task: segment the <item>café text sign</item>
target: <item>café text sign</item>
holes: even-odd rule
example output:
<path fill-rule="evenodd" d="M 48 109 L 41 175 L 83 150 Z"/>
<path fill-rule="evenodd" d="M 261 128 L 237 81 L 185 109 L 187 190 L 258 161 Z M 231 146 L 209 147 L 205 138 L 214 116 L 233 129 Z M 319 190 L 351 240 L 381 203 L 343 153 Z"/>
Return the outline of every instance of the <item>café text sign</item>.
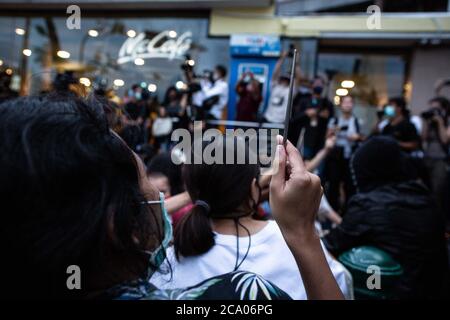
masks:
<path fill-rule="evenodd" d="M 146 38 L 145 33 L 141 33 L 133 38 L 129 38 L 125 41 L 120 49 L 117 62 L 121 64 L 133 61 L 138 58 L 144 59 L 159 58 L 165 58 L 170 60 L 177 59 L 184 59 L 184 56 L 190 48 L 192 41 L 192 32 L 188 31 L 182 34 L 178 38 L 177 36 L 173 37 L 173 31 L 163 31 L 151 39 Z"/>

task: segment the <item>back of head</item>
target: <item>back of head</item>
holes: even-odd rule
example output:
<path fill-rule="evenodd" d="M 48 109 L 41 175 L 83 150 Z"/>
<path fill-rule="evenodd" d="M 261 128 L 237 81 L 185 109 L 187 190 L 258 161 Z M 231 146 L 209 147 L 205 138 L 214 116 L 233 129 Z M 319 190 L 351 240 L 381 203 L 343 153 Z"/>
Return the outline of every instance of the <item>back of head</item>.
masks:
<path fill-rule="evenodd" d="M 408 117 L 409 117 L 409 111 L 407 108 L 407 103 L 404 97 L 394 97 L 389 99 L 389 104 L 393 104 L 400 109 L 403 116 Z"/>
<path fill-rule="evenodd" d="M 0 154 L 0 191 L 3 207 L 9 209 L 4 212 L 0 228 L 2 260 L 1 273 L 8 276 L 2 283 L 2 291 L 12 297 L 24 293 L 41 298 L 52 297 L 62 298 L 86 294 L 107 288 L 125 275 L 139 277 L 146 269 L 148 260 L 131 237 L 132 232 L 144 243 L 147 238 L 141 237 L 149 227 L 148 214 L 143 214 L 144 209 L 137 205 L 143 198 L 140 191 L 136 161 L 130 149 L 118 137 L 111 133 L 101 105 L 76 98 L 43 96 L 39 97 L 25 97 L 9 101 L 0 105 L 0 143 L 2 150 Z M 82 271 L 81 290 L 68 290 L 66 283 L 68 275 L 65 270 L 72 265 L 78 265 Z"/>
<path fill-rule="evenodd" d="M 225 66 L 221 65 L 218 65 L 215 67 L 216 71 L 220 73 L 221 78 L 225 78 L 227 74 L 227 70 Z"/>
<path fill-rule="evenodd" d="M 175 195 L 181 193 L 183 190 L 183 186 L 181 174 L 181 165 L 178 165 L 173 162 L 170 153 L 160 153 L 152 158 L 147 167 L 147 175 L 157 174 L 161 174 L 167 177 L 170 183 L 171 195 Z"/>
<path fill-rule="evenodd" d="M 255 207 L 248 204 L 251 199 L 251 188 L 252 184 L 259 174 L 259 165 L 250 163 L 249 159 L 246 155 L 245 163 L 237 165 L 235 160 L 232 164 L 205 164 L 184 164 L 183 175 L 187 189 L 195 206 L 177 225 L 174 238 L 175 251 L 178 257 L 199 255 L 208 251 L 214 244 L 214 236 L 211 226 L 211 219 L 235 219 L 252 214 Z M 237 139 L 227 139 L 219 136 L 219 144 L 224 153 L 229 152 L 234 152 L 235 158 L 238 152 L 249 152 L 247 144 L 239 144 Z M 203 151 L 211 143 L 203 142 Z"/>
<path fill-rule="evenodd" d="M 407 157 L 400 148 L 397 141 L 392 138 L 384 136 L 377 136 L 366 141 L 355 153 L 351 161 L 351 165 L 354 177 L 354 181 L 357 187 L 360 192 L 366 192 L 371 190 L 380 186 L 411 180 L 416 178 Z"/>

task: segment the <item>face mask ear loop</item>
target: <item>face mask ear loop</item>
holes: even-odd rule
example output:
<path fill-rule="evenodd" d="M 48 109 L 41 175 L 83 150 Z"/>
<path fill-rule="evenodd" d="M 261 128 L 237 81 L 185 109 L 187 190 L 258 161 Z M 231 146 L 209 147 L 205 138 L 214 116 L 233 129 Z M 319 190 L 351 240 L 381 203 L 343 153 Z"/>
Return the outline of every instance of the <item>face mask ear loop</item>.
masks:
<path fill-rule="evenodd" d="M 258 201 L 255 201 L 251 196 L 251 199 L 253 203 L 253 211 L 254 211 L 252 215 L 253 217 L 257 217 L 258 209 L 258 203 L 260 200 L 262 195 L 262 191 L 259 182 L 259 174 L 256 179 L 256 184 L 258 191 Z"/>
<path fill-rule="evenodd" d="M 233 220 L 234 220 L 236 231 L 236 257 L 235 266 L 233 270 L 233 271 L 237 271 L 238 267 L 239 257 L 239 233 L 238 222 L 238 218 L 234 218 Z"/>
<path fill-rule="evenodd" d="M 238 219 L 235 220 L 237 231 L 237 245 L 237 258 L 235 267 L 234 271 L 237 271 L 242 264 L 244 262 L 248 255 L 251 247 L 251 235 L 249 230 L 244 225 L 240 223 Z M 239 242 L 238 225 L 242 227 L 247 232 L 248 236 L 249 242 L 246 253 L 240 263 L 238 265 L 239 249 Z"/>

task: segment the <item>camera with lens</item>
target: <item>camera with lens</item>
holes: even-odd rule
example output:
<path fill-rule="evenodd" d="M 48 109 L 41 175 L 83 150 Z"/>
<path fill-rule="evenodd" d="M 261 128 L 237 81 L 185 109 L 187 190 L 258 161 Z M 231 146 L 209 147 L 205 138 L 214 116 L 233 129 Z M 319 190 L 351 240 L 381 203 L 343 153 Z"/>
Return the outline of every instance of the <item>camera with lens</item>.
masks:
<path fill-rule="evenodd" d="M 421 117 L 425 120 L 429 120 L 433 118 L 435 116 L 439 116 L 443 118 L 444 116 L 444 114 L 442 110 L 438 108 L 433 108 L 431 109 L 426 111 L 422 113 L 421 112 Z"/>
<path fill-rule="evenodd" d="M 192 57 L 188 54 L 185 55 L 185 59 L 183 62 L 180 66 L 181 70 L 182 70 L 185 72 L 192 72 L 195 64 L 195 61 L 191 58 Z"/>

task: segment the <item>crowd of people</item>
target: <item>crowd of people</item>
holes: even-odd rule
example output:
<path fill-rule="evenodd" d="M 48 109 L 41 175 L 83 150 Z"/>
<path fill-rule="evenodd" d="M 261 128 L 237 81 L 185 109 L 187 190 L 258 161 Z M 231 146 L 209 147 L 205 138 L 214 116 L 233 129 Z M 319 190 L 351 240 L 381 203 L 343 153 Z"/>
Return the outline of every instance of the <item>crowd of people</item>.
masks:
<path fill-rule="evenodd" d="M 219 64 L 213 71 L 199 76 L 188 66 L 184 66 L 184 86 L 169 86 L 161 103 L 145 86 L 133 85 L 121 99 L 102 87 L 84 99 L 71 91 L 69 83 L 55 86 L 55 90 L 33 97 L 5 98 L 0 107 L 0 139 L 2 148 L 0 172 L 2 200 L 9 209 L 1 227 L 3 257 L 2 272 L 9 275 L 5 280 L 3 293 L 19 299 L 26 292 L 44 297 L 116 299 L 349 299 L 354 298 L 352 274 L 336 259 L 342 252 L 364 245 L 374 246 L 387 252 L 402 266 L 404 273 L 394 290 L 396 298 L 441 298 L 449 295 L 449 263 L 445 232 L 449 211 L 449 188 L 450 102 L 440 95 L 429 100 L 429 108 L 418 118 L 411 115 L 404 97 L 393 97 L 378 111 L 378 119 L 370 134 L 362 134 L 360 121 L 353 112 L 355 98 L 347 94 L 335 108 L 325 95 L 326 80 L 319 76 L 305 83 L 298 70 L 288 143 L 284 146 L 281 135 L 277 137 L 277 171 L 272 175 L 261 175 L 260 165 L 248 162 L 236 164 L 177 164 L 173 162 L 171 134 L 175 128 L 193 129 L 193 120 L 202 120 L 205 128 L 218 126 L 213 122 L 224 118 L 228 102 L 227 69 Z M 261 112 L 261 85 L 251 72 L 245 72 L 234 86 L 239 99 L 236 105 L 236 120 L 260 123 L 283 123 L 289 95 L 289 77 L 281 70 L 290 53 L 283 53 L 274 69 L 267 109 Z M 224 154 L 250 154 L 249 145 L 236 143 L 237 137 L 222 136 L 217 138 Z M 82 271 L 81 290 L 67 290 L 67 266 L 78 265 Z M 32 269 L 33 277 L 23 277 Z M 212 142 L 203 141 L 202 149 Z"/>

